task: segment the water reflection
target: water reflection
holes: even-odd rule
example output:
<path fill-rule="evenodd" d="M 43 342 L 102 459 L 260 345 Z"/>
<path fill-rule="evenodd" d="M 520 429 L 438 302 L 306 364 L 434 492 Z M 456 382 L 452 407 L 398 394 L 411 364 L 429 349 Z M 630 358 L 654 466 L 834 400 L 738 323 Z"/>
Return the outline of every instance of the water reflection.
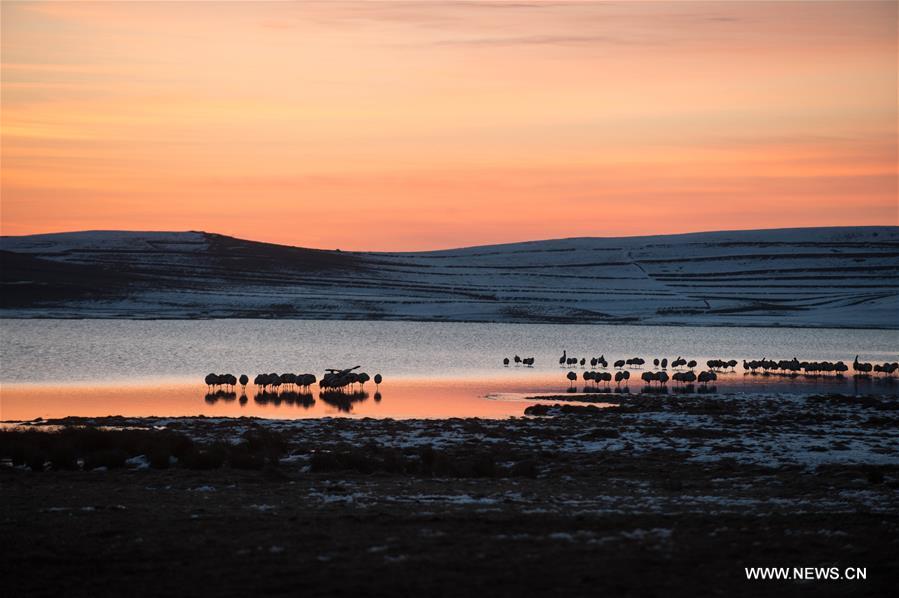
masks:
<path fill-rule="evenodd" d="M 250 384 L 245 390 L 209 392 L 195 382 L 179 382 L 159 384 L 53 385 L 0 385 L 0 420 L 7 420 L 77 416 L 89 417 L 113 415 L 136 416 L 180 416 L 294 418 L 348 416 L 353 417 L 431 418 L 442 417 L 505 417 L 522 415 L 524 408 L 544 396 L 557 402 L 559 394 L 575 397 L 578 392 L 594 397 L 641 393 L 643 383 L 629 386 L 580 384 L 569 392 L 565 374 L 558 371 L 549 374 L 533 371 L 522 377 L 523 368 L 513 374 L 487 378 L 392 378 L 387 393 L 390 399 L 385 401 L 379 388 L 370 395 L 355 393 L 319 394 L 320 389 L 315 385 L 312 392 L 264 392 Z M 818 378 L 747 375 L 738 372 L 721 375 L 714 385 L 666 384 L 669 395 L 715 394 L 720 393 L 753 396 L 786 393 L 812 394 L 825 393 L 898 395 L 899 383 L 885 377 L 854 378 L 850 374 L 841 379 L 831 376 Z"/>
<path fill-rule="evenodd" d="M 659 394 L 668 395 L 669 391 L 668 387 L 663 385 L 656 386 L 648 385 L 644 385 L 641 391 L 644 394 Z"/>
<path fill-rule="evenodd" d="M 213 405 L 219 401 L 225 401 L 229 402 L 237 399 L 237 395 L 236 392 L 221 389 L 216 391 L 205 393 L 205 402 L 208 404 Z"/>
<path fill-rule="evenodd" d="M 336 408 L 343 413 L 348 413 L 352 412 L 354 404 L 364 402 L 369 398 L 369 393 L 362 391 L 355 391 L 345 392 L 337 390 L 324 390 L 319 392 L 319 398 L 328 404 Z M 380 393 L 377 393 L 377 400 L 380 401 Z"/>
<path fill-rule="evenodd" d="M 219 392 L 210 392 L 195 383 L 84 385 L 0 385 L 0 420 L 29 420 L 40 416 L 46 419 L 67 416 L 99 417 L 111 415 L 138 417 L 160 416 L 165 417 L 238 417 L 243 416 L 286 419 L 317 417 L 367 417 L 420 418 L 473 417 L 499 418 L 522 415 L 525 406 L 534 402 L 526 396 L 553 388 L 553 384 L 489 379 L 449 380 L 413 378 L 391 380 L 389 389 L 370 389 L 365 393 L 319 393 L 320 389 L 314 385 L 312 392 L 264 392 L 250 384 L 244 393 L 237 387 L 235 394 L 223 389 Z M 515 395 L 502 400 L 493 400 L 485 397 L 497 389 L 508 390 Z"/>
<path fill-rule="evenodd" d="M 613 326 L 597 325 L 449 323 L 285 320 L 0 320 L 3 336 L 0 348 L 1 382 L 55 384 L 60 380 L 89 385 L 97 382 L 144 380 L 149 384 L 163 376 L 170 380 L 194 380 L 211 371 L 253 372 L 290 371 L 301 365 L 308 372 L 324 372 L 339 357 L 352 357 L 353 363 L 368 363 L 390 379 L 437 373 L 442 377 L 467 378 L 493 376 L 499 371 L 522 378 L 556 369 L 562 348 L 579 357 L 601 352 L 612 361 L 628 356 L 682 355 L 703 365 L 711 358 L 741 358 L 758 354 L 760 347 L 771 347 L 780 358 L 798 355 L 811 362 L 844 360 L 848 364 L 857 352 L 863 361 L 875 363 L 896 361 L 898 335 L 895 330 L 797 329 L 780 328 Z M 501 361 L 511 348 L 536 359 L 532 367 L 503 367 Z M 249 351 L 245 343 L 224 342 L 229 338 L 258 339 Z"/>
<path fill-rule="evenodd" d="M 852 394 L 865 394 L 870 393 L 895 395 L 899 390 L 899 378 L 890 375 L 821 373 L 773 372 L 737 371 L 718 372 L 714 381 L 696 383 L 695 379 L 686 381 L 669 378 L 663 383 L 656 381 L 638 387 L 638 392 L 650 394 L 683 394 L 724 392 L 729 393 L 808 393 L 825 392 Z M 587 383 L 581 388 L 574 384 L 570 375 L 556 377 L 558 391 L 573 394 L 609 393 L 627 385 L 625 380 L 620 387 Z M 571 383 L 568 387 L 561 386 L 566 378 Z"/>
<path fill-rule="evenodd" d="M 301 407 L 307 410 L 315 406 L 316 400 L 311 392 L 302 392 L 295 390 L 278 390 L 262 389 L 252 395 L 254 403 L 260 406 L 268 406 L 279 407 L 284 406 Z M 318 398 L 328 405 L 335 408 L 342 413 L 351 413 L 355 404 L 361 403 L 370 398 L 369 393 L 361 390 L 347 391 L 328 389 L 319 392 Z M 219 402 L 232 402 L 238 399 L 237 392 L 222 389 L 211 392 L 207 392 L 204 396 L 204 400 L 207 405 L 214 405 Z M 249 400 L 247 395 L 244 391 L 239 398 L 239 405 L 246 406 Z M 383 398 L 381 392 L 376 392 L 373 399 L 379 403 Z"/>
<path fill-rule="evenodd" d="M 576 387 L 570 387 L 566 389 L 566 392 L 572 394 L 613 394 L 611 393 L 620 394 L 629 394 L 631 389 L 626 385 L 619 386 L 585 386 L 580 390 Z"/>
<path fill-rule="evenodd" d="M 882 374 L 856 373 L 849 375 L 838 373 L 835 374 L 818 372 L 814 373 L 755 371 L 744 371 L 742 376 L 746 377 L 764 379 L 769 378 L 775 380 L 779 379 L 786 380 L 797 380 L 831 382 L 849 382 L 873 385 L 881 384 L 892 385 L 896 384 L 899 380 L 892 374 Z"/>
<path fill-rule="evenodd" d="M 300 392 L 292 390 L 276 391 L 264 390 L 254 395 L 254 402 L 259 405 L 271 405 L 278 407 L 282 405 L 297 406 L 308 409 L 315 405 L 315 400 L 310 392 Z"/>
<path fill-rule="evenodd" d="M 684 384 L 686 385 L 673 386 L 672 390 L 676 394 L 692 394 L 696 392 L 695 384 Z M 704 389 L 700 386 L 700 390 Z"/>
<path fill-rule="evenodd" d="M 751 370 L 742 372 L 744 376 L 756 376 L 764 378 L 768 377 L 792 379 L 801 378 L 815 380 L 820 379 L 845 380 L 846 376 L 841 373 L 829 374 L 831 373 L 803 373 L 788 371 L 789 372 L 771 371 L 760 371 Z M 871 376 L 864 374 L 854 374 L 853 377 L 859 379 L 870 379 Z M 890 378 L 882 378 L 887 381 Z"/>

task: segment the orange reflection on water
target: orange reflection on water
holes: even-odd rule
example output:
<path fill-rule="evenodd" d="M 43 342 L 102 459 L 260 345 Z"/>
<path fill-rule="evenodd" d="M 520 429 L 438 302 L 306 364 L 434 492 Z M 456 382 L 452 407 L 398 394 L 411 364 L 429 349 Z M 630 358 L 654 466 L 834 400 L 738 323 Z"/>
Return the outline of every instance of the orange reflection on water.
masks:
<path fill-rule="evenodd" d="M 97 417 L 116 415 L 135 417 L 163 416 L 168 417 L 188 416 L 231 417 L 247 416 L 285 419 L 332 416 L 415 418 L 475 417 L 496 418 L 523 415 L 524 408 L 536 401 L 523 399 L 528 393 L 545 392 L 548 388 L 529 382 L 515 382 L 507 380 L 448 380 L 396 379 L 375 389 L 374 385 L 367 386 L 364 393 L 322 393 L 315 385 L 310 393 L 284 392 L 278 394 L 258 392 L 249 384 L 243 397 L 239 385 L 233 393 L 222 391 L 210 393 L 205 385 L 193 383 L 171 383 L 155 385 L 114 384 L 86 385 L 60 385 L 6 384 L 0 387 L 0 420 L 29 420 L 39 417 L 46 419 L 70 416 Z M 503 393 L 501 398 L 486 398 L 490 393 Z"/>
<path fill-rule="evenodd" d="M 460 417 L 502 418 L 523 415 L 525 407 L 538 401 L 527 396 L 547 395 L 550 402 L 557 402 L 556 395 L 590 392 L 594 401 L 612 400 L 617 392 L 664 394 L 697 394 L 721 392 L 742 394 L 838 392 L 852 394 L 874 393 L 895 396 L 899 391 L 899 385 L 891 378 L 753 376 L 737 372 L 720 374 L 715 386 L 647 385 L 632 378 L 629 388 L 612 385 L 587 386 L 582 381 L 572 388 L 561 370 L 554 374 L 523 369 L 514 371 L 509 369 L 494 377 L 440 378 L 391 378 L 378 388 L 369 382 L 364 393 L 323 393 L 314 385 L 309 393 L 292 392 L 266 393 L 249 384 L 244 398 L 238 386 L 233 393 L 223 391 L 211 392 L 204 384 L 180 380 L 161 383 L 104 383 L 60 385 L 38 384 L 0 384 L 0 421 L 29 420 L 41 417 L 46 419 L 70 416 L 95 417 L 118 415 L 133 417 L 174 417 L 185 416 L 234 417 L 246 416 L 283 419 L 337 416 L 392 418 L 437 418 Z"/>

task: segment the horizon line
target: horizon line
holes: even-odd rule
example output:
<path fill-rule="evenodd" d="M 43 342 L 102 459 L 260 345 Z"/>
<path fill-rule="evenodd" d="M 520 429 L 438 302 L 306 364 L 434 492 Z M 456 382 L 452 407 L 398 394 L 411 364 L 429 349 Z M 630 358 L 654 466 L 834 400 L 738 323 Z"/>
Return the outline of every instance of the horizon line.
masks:
<path fill-rule="evenodd" d="M 337 251 L 349 253 L 418 253 L 448 251 L 543 242 L 600 239 L 604 240 L 691 236 L 695 235 L 736 233 L 802 231 L 834 229 L 851 229 L 855 230 L 887 228 L 899 229 L 899 224 L 882 224 L 878 225 L 834 225 L 758 228 L 705 230 L 678 232 L 606 236 L 602 235 L 538 238 L 498 242 L 488 242 L 470 245 L 463 245 L 422 249 L 383 250 L 379 249 L 348 249 L 320 247 L 281 243 L 237 236 L 212 231 L 192 229 L 183 230 L 161 229 L 83 229 L 8 235 L 0 233 L 0 239 L 6 239 L 93 233 L 122 233 L 139 234 L 144 233 L 167 234 L 182 234 L 193 233 L 226 237 L 248 242 L 279 246 L 325 251 Z"/>

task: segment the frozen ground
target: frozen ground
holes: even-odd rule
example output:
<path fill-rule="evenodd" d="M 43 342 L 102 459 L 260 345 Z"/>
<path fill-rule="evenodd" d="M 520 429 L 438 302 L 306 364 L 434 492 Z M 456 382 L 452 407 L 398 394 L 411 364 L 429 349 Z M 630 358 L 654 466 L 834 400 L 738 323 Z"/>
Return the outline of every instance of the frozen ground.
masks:
<path fill-rule="evenodd" d="M 650 237 L 565 239 L 418 253 L 368 253 L 313 250 L 251 242 L 201 232 L 173 233 L 89 232 L 2 238 L 4 317 L 262 317 L 468 321 L 613 323 L 891 328 L 899 326 L 899 227 L 840 227 L 703 233 Z"/>
<path fill-rule="evenodd" d="M 544 405 L 543 416 L 506 419 L 453 418 L 416 420 L 320 418 L 316 419 L 274 420 L 251 418 L 73 418 L 35 422 L 36 426 L 68 424 L 167 429 L 185 433 L 198 442 L 237 443 L 248 431 L 262 426 L 298 443 L 297 450 L 285 457 L 287 463 L 307 463 L 313 451 L 331 451 L 369 445 L 383 449 L 414 452 L 424 447 L 445 450 L 485 450 L 497 454 L 527 454 L 537 450 L 570 455 L 575 459 L 624 454 L 635 456 L 669 454 L 694 463 L 731 462 L 738 465 L 771 468 L 787 467 L 810 470 L 820 466 L 857 464 L 899 467 L 899 400 L 891 396 L 808 395 L 763 393 L 741 394 L 663 396 L 639 395 L 603 395 L 601 408 L 576 401 Z"/>
<path fill-rule="evenodd" d="M 622 397 L 619 406 L 601 409 L 585 405 L 551 408 L 546 416 L 497 420 L 362 420 L 328 419 L 289 422 L 243 418 L 76 418 L 32 424 L 143 428 L 187 434 L 198 444 L 235 446 L 263 430 L 285 441 L 279 464 L 252 471 L 230 467 L 199 471 L 173 463 L 167 470 L 148 467 L 148 459 L 136 454 L 119 469 L 33 472 L 4 460 L 0 469 L 4 499 L 0 504 L 0 561 L 10 569 L 3 582 L 12 595 L 91 595 L 125 591 L 135 596 L 210 593 L 227 597 L 251 594 L 465 596 L 470 595 L 734 595 L 884 595 L 894 586 L 899 514 L 899 405 L 894 397 L 760 396 Z M 744 566 L 866 567 L 866 582 L 746 582 Z"/>

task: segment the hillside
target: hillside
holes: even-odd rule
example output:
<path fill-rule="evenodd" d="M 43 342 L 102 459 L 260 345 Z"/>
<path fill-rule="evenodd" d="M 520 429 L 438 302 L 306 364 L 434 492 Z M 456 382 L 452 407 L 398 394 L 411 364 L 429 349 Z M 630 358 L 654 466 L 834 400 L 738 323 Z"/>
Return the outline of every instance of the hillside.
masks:
<path fill-rule="evenodd" d="M 842 227 L 830 228 L 719 232 L 644 237 L 564 239 L 415 253 L 338 252 L 273 245 L 200 232 L 173 233 L 98 231 L 0 238 L 3 317 L 125 317 L 148 318 L 278 317 L 282 318 L 729 325 L 833 326 L 899 328 L 899 227 Z"/>

